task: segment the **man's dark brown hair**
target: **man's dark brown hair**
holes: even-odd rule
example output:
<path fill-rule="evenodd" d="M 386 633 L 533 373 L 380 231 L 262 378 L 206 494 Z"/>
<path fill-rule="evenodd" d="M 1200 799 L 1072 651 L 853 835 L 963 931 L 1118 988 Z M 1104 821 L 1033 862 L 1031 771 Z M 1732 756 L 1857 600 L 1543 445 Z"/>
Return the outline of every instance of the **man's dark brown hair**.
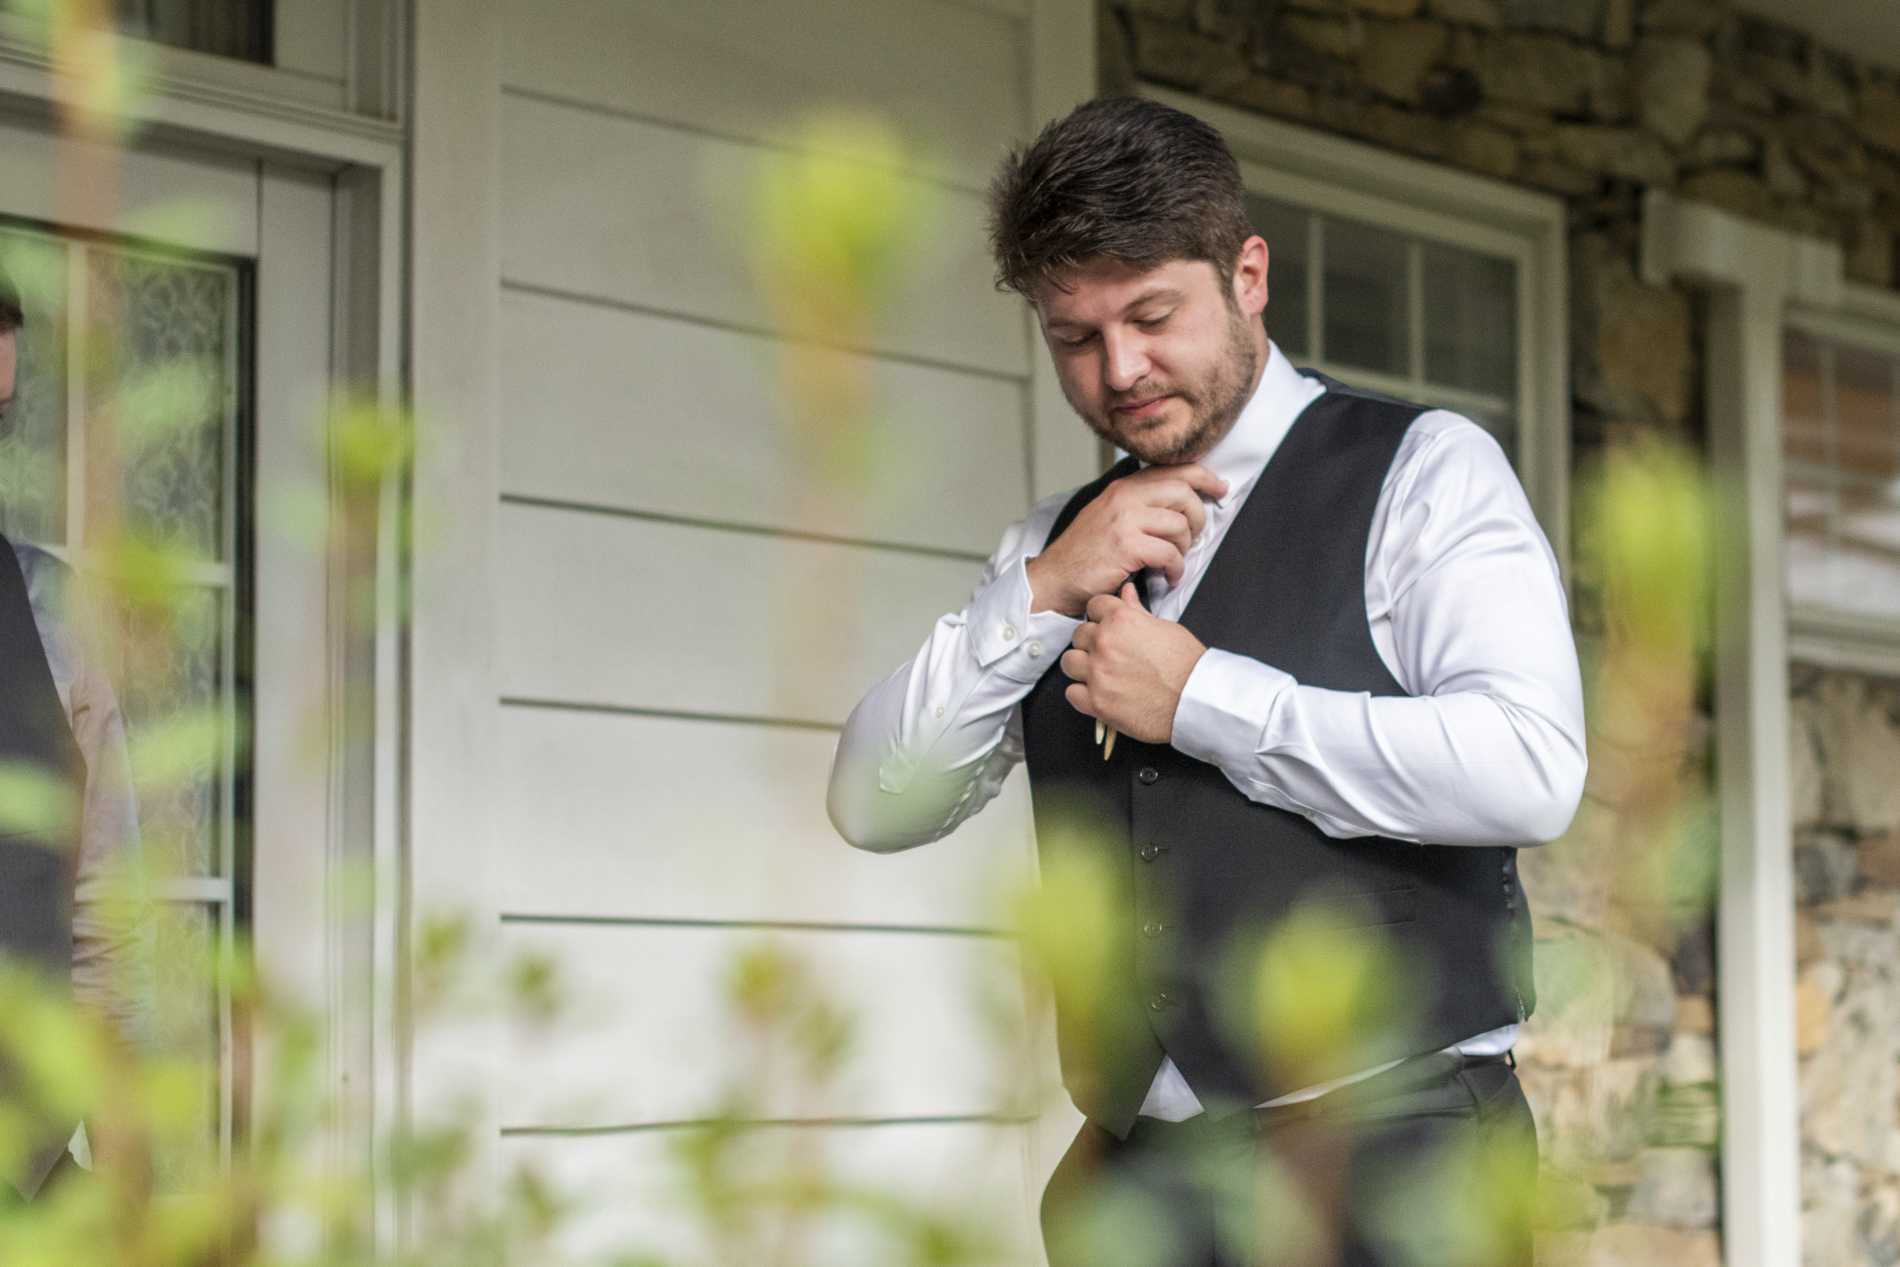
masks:
<path fill-rule="evenodd" d="M 991 241 L 998 267 L 997 286 L 1032 297 L 1035 288 L 1061 270 L 1105 258 L 1142 271 L 1172 260 L 1199 260 L 1212 264 L 1226 290 L 1243 243 L 1252 235 L 1238 165 L 1217 130 L 1201 120 L 1155 101 L 1126 97 L 1091 101 L 1046 127 L 1033 143 L 1012 153 L 990 189 Z"/>
<path fill-rule="evenodd" d="M 3 267 L 0 265 L 0 337 L 13 332 L 23 325 L 25 320 L 19 292 Z"/>

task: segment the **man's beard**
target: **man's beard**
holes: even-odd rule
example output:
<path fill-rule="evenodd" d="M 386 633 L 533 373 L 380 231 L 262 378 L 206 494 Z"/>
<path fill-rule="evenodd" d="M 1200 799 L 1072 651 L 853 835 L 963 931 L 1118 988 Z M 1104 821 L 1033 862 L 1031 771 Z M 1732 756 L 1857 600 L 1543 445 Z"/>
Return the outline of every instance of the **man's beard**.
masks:
<path fill-rule="evenodd" d="M 1204 382 L 1193 384 L 1169 384 L 1147 378 L 1104 402 L 1102 417 L 1082 416 L 1098 437 L 1151 465 L 1178 465 L 1200 459 L 1229 432 L 1250 397 L 1258 360 L 1248 321 L 1236 311 L 1228 327 L 1229 336 L 1225 350 Z M 1179 397 L 1190 409 L 1190 425 L 1172 444 L 1149 438 L 1144 430 L 1122 435 L 1108 421 L 1117 405 L 1154 399 L 1165 394 Z"/>

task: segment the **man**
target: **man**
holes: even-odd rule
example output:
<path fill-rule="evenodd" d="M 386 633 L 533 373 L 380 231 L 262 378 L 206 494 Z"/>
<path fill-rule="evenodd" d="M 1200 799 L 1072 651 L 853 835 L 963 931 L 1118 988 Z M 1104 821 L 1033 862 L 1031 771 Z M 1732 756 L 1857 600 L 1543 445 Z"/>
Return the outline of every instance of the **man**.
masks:
<path fill-rule="evenodd" d="M 1043 1214 L 1053 1262 L 1078 1261 L 1061 1233 L 1095 1181 L 1113 1180 L 1163 1211 L 1183 1264 L 1256 1262 L 1251 1236 L 1276 1236 L 1292 1262 L 1401 1262 L 1389 1197 L 1399 1161 L 1464 1166 L 1454 1191 L 1488 1174 L 1535 1175 L 1535 1131 L 1507 1055 L 1532 1005 L 1529 928 L 1514 849 L 1560 836 L 1579 802 L 1585 765 L 1580 681 L 1558 567 L 1502 451 L 1468 419 L 1352 390 L 1294 369 L 1265 335 L 1269 248 L 1247 225 L 1238 165 L 1210 126 L 1156 103 L 1132 99 L 1087 103 L 1008 160 L 990 195 L 1000 280 L 1032 303 L 1069 403 L 1099 436 L 1131 455 L 1089 486 L 1045 500 L 1007 531 L 967 608 L 940 621 L 918 656 L 865 696 L 841 735 L 830 783 L 831 818 L 851 844 L 885 852 L 939 839 L 990 799 L 1014 763 L 1027 760 L 1042 852 L 1080 840 L 1116 879 L 1118 939 L 1095 1016 L 1057 1004 L 1064 1082 L 1089 1120 L 1049 1185 Z M 1294 1060 L 1302 1019 L 1233 1014 L 1234 947 L 1274 947 L 1308 926 L 1337 939 L 1340 924 L 1359 925 L 1410 1012 L 1377 1039 Z M 1524 1202 L 1500 1202 L 1483 1261 L 1529 1264 Z M 1252 1190 L 1264 1229 L 1234 1233 L 1211 1192 Z M 1263 1192 L 1244 1171 L 1271 1154 L 1281 1167 Z"/>
<path fill-rule="evenodd" d="M 12 962 L 42 971 L 50 988 L 103 1015 L 129 1044 L 149 1043 L 153 1030 L 152 912 L 143 887 L 140 841 L 122 718 L 114 692 L 85 636 L 85 624 L 69 606 L 68 569 L 44 550 L 0 539 L 0 698 L 0 951 Z M 50 1123 L 21 1170 L 4 1177 L 29 1200 L 63 1172 L 91 1166 L 83 1123 Z M 19 331 L 25 320 L 20 294 L 0 269 L 0 421 L 16 399 Z M 36 788 L 54 787 L 71 812 L 45 813 L 47 799 L 24 794 L 28 781 Z"/>

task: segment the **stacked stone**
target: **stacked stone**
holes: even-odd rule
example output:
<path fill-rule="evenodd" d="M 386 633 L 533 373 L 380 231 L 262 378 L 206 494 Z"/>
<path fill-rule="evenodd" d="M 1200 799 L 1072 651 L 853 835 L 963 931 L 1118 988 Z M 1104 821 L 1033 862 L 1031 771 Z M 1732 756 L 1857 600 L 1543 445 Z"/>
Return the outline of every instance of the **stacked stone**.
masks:
<path fill-rule="evenodd" d="M 1804 1233 L 1806 1261 L 1847 1267 L 1900 1262 L 1900 1130 L 1896 1130 L 1896 1068 L 1900 1051 L 1900 806 L 1900 683 L 1805 668 L 1796 672 L 1790 738 L 1799 908 L 1797 918 L 1797 1039 L 1801 1060 Z"/>
<path fill-rule="evenodd" d="M 1679 1267 L 1713 1267 L 1720 1262 L 1716 1152 L 1720 1119 L 1716 1075 L 1713 943 L 1709 893 L 1715 843 L 1706 798 L 1689 796 L 1687 817 L 1661 833 L 1633 828 L 1639 817 L 1617 803 L 1613 758 L 1603 763 L 1571 831 L 1559 842 L 1519 855 L 1537 929 L 1538 1010 L 1519 1043 L 1519 1072 L 1538 1121 L 1544 1161 L 1540 1262 L 1565 1267 L 1668 1262 Z M 1685 786 L 1697 787 L 1706 740 L 1685 755 Z"/>
<path fill-rule="evenodd" d="M 1110 89 L 1143 79 L 1576 199 L 1653 186 L 1844 245 L 1850 277 L 1878 285 L 1895 285 L 1900 227 L 1900 74 L 1818 45 L 1803 34 L 1737 12 L 1723 0 L 1104 0 L 1102 68 Z"/>

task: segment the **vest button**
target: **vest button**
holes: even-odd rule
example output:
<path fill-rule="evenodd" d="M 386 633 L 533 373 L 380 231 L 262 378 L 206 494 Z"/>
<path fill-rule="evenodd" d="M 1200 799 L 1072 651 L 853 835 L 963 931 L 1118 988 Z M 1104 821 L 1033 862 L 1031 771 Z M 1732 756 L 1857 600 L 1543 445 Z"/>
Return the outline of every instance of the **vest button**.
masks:
<path fill-rule="evenodd" d="M 1144 924 L 1142 931 L 1146 937 L 1153 938 L 1159 937 L 1165 929 L 1164 925 L 1156 921 L 1149 921 Z"/>
<path fill-rule="evenodd" d="M 1143 846 L 1140 850 L 1140 856 L 1144 861 L 1153 862 L 1162 851 L 1161 847 L 1151 843 Z"/>
<path fill-rule="evenodd" d="M 1143 785 L 1151 785 L 1157 782 L 1160 776 L 1158 771 L 1150 766 L 1142 766 L 1137 773 L 1137 778 Z"/>
<path fill-rule="evenodd" d="M 1158 992 L 1149 999 L 1151 1010 L 1159 1012 L 1166 1009 L 1173 1001 L 1166 992 Z"/>

